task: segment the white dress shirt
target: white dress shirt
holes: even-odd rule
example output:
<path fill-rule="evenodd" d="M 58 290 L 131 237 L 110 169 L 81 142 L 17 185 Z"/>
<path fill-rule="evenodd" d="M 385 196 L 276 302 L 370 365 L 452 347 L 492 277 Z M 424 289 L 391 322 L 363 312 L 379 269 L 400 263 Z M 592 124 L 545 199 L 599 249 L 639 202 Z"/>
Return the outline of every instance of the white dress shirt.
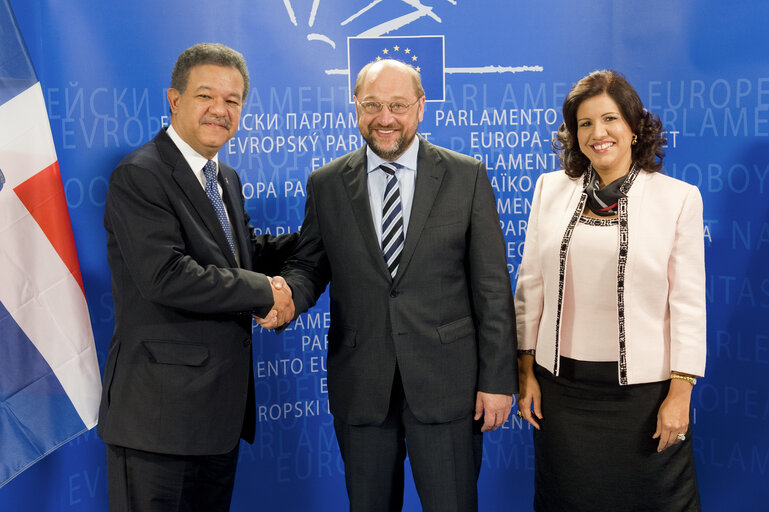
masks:
<path fill-rule="evenodd" d="M 205 191 L 206 185 L 206 180 L 203 168 L 209 160 L 201 155 L 182 139 L 170 124 L 166 132 L 171 139 L 180 151 L 191 169 Z M 235 231 L 232 227 L 232 223 L 226 202 L 225 203 L 225 213 L 232 229 L 233 237 L 235 236 Z M 233 240 L 236 261 L 240 262 L 237 240 Z M 218 153 L 210 160 L 214 161 L 217 167 L 217 177 L 218 175 Z M 217 181 L 217 188 L 221 198 L 223 191 L 221 184 Z"/>

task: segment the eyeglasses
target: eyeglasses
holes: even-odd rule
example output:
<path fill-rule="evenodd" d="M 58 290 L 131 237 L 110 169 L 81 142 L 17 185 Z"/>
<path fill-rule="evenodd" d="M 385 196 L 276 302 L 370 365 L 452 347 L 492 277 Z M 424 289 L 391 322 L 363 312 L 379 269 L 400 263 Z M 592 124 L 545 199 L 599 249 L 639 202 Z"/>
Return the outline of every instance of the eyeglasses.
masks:
<path fill-rule="evenodd" d="M 361 107 L 366 114 L 375 114 L 381 112 L 384 106 L 386 105 L 391 113 L 397 115 L 406 113 L 412 106 L 418 103 L 421 99 L 421 97 L 411 104 L 407 104 L 399 102 L 386 103 L 377 101 L 356 101 Z"/>

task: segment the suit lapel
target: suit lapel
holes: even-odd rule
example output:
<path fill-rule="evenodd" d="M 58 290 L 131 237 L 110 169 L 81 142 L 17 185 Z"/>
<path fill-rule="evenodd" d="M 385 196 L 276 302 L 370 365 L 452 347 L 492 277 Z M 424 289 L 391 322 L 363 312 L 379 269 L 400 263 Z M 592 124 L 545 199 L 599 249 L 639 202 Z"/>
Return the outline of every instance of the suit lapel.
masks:
<path fill-rule="evenodd" d="M 420 137 L 420 144 L 418 153 L 416 182 L 409 223 L 404 246 L 395 280 L 397 283 L 404 274 L 412 257 L 436 198 L 446 171 L 439 154 L 432 150 L 430 143 Z"/>
<path fill-rule="evenodd" d="M 201 184 L 177 147 L 163 130 L 156 139 L 160 155 L 164 162 L 172 168 L 172 176 L 194 209 L 200 217 L 203 223 L 220 248 L 232 267 L 238 266 L 217 216 Z"/>
<path fill-rule="evenodd" d="M 251 252 L 249 248 L 250 240 L 250 233 L 246 232 L 243 228 L 246 224 L 243 215 L 243 206 L 240 200 L 241 196 L 240 185 L 240 181 L 234 169 L 224 165 L 220 161 L 219 165 L 223 191 L 223 200 L 227 208 L 232 226 L 234 241 L 238 248 L 238 252 L 240 257 L 240 266 L 247 269 L 251 269 Z"/>
<path fill-rule="evenodd" d="M 373 222 L 368 194 L 366 156 L 366 146 L 364 146 L 351 155 L 346 167 L 342 172 L 342 177 L 348 197 L 349 202 L 365 244 L 372 256 L 372 261 L 376 262 L 380 270 L 389 276 L 389 272 L 385 263 L 381 248 L 378 242 Z"/>

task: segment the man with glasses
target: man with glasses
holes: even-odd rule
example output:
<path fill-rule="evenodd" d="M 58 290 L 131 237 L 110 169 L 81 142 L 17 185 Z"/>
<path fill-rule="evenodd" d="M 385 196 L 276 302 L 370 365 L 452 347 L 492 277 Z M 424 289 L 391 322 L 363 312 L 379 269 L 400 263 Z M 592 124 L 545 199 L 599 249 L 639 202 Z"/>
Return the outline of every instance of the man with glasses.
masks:
<path fill-rule="evenodd" d="M 354 93 L 359 130 L 368 144 L 313 172 L 308 180 L 305 218 L 297 246 L 282 273 L 292 290 L 297 314 L 312 306 L 330 282 L 331 322 L 328 334 L 328 393 L 343 462 L 351 511 L 401 511 L 404 485 L 404 462 L 407 451 L 423 510 L 441 512 L 477 510 L 477 481 L 481 460 L 481 432 L 497 429 L 507 420 L 517 386 L 515 361 L 516 343 L 512 294 L 494 196 L 484 166 L 476 160 L 436 146 L 416 134 L 425 109 L 425 96 L 417 70 L 396 60 L 383 60 L 364 66 L 357 78 Z"/>

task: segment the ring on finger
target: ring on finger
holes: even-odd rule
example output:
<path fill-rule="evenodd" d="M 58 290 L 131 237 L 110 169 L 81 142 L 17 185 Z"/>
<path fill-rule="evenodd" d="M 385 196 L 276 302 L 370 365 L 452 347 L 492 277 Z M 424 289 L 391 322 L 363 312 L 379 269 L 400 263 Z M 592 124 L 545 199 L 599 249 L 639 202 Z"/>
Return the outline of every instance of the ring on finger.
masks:
<path fill-rule="evenodd" d="M 516 411 L 516 415 L 520 418 L 523 418 L 524 417 L 522 412 L 520 409 Z"/>
<path fill-rule="evenodd" d="M 678 433 L 676 436 L 677 440 L 682 442 L 685 441 L 686 437 L 687 436 L 683 433 Z"/>

